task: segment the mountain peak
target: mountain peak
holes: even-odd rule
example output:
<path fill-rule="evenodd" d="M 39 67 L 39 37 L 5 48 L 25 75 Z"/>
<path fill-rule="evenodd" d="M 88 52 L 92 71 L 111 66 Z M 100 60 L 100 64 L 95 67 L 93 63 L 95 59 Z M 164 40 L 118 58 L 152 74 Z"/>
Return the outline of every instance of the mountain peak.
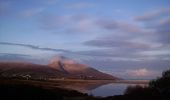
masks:
<path fill-rule="evenodd" d="M 4 72 L 3 73 L 3 75 L 22 75 L 20 74 L 24 75 L 29 73 L 34 78 L 41 77 L 42 75 L 46 77 L 60 78 L 63 77 L 67 78 L 84 79 L 117 79 L 117 78 L 113 76 L 99 71 L 95 69 L 84 64 L 78 63 L 75 61 L 62 56 L 58 56 L 60 57 L 54 57 L 50 62 L 48 65 L 42 65 L 27 63 L 9 63 L 11 62 L 1 63 L 0 61 L 0 71 Z M 1 73 L 0 76 L 2 76 Z M 6 67 L 7 66 L 9 67 Z M 12 73 L 14 74 L 11 74 Z"/>
<path fill-rule="evenodd" d="M 82 64 L 68 58 L 61 56 L 57 56 L 53 58 L 50 62 L 48 66 L 51 68 L 58 70 L 66 74 L 67 74 L 72 77 L 82 76 L 87 77 L 92 77 L 96 79 L 112 79 L 116 78 L 112 76 L 101 72 L 95 69 L 84 64 Z"/>
<path fill-rule="evenodd" d="M 73 60 L 63 56 L 57 56 L 53 57 L 50 61 L 49 66 L 54 67 L 60 66 L 58 65 L 60 64 L 76 64 L 77 62 Z"/>
<path fill-rule="evenodd" d="M 66 73 L 64 74 L 68 74 L 69 73 L 65 67 L 67 65 L 72 65 L 77 63 L 75 61 L 70 59 L 63 56 L 56 56 L 54 57 L 53 57 L 48 65 L 50 67 L 54 69 L 56 69 L 60 71 Z"/>

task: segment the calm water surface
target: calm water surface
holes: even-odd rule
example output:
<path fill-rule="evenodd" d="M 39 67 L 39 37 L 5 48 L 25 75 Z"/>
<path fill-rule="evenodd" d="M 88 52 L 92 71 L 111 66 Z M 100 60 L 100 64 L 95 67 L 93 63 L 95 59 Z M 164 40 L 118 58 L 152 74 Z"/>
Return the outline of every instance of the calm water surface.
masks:
<path fill-rule="evenodd" d="M 138 85 L 143 86 L 147 86 L 143 84 L 132 84 L 118 83 L 113 83 L 109 84 L 103 85 L 99 87 L 92 90 L 90 90 L 87 92 L 86 93 L 90 94 L 88 95 L 98 96 L 102 96 L 103 97 L 108 96 L 119 95 L 123 95 L 125 91 L 128 86 L 134 86 Z"/>

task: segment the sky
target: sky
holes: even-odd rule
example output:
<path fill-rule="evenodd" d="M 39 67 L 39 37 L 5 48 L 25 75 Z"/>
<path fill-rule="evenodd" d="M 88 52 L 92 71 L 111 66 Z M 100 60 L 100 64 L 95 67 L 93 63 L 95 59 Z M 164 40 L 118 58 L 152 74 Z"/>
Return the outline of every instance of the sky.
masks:
<path fill-rule="evenodd" d="M 10 61 L 19 60 L 30 61 L 36 63 L 40 63 L 47 64 L 50 59 L 55 56 L 64 56 L 77 61 L 88 65 L 101 71 L 126 79 L 152 79 L 160 76 L 162 72 L 170 68 L 170 0 L 0 0 L 0 60 L 6 60 Z"/>

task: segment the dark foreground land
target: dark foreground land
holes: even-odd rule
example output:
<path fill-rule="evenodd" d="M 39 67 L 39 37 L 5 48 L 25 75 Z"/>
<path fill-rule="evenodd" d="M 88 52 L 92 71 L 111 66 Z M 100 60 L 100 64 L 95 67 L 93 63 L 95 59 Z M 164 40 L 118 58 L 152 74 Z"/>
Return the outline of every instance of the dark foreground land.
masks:
<path fill-rule="evenodd" d="M 33 82 L 28 83 L 23 81 L 24 80 L 0 80 L 1 81 L 0 86 L 0 98 L 3 98 L 5 100 L 23 100 L 70 100 L 71 98 L 75 99 L 75 97 L 83 98 L 88 99 L 88 95 L 86 94 L 80 93 L 76 91 L 72 90 L 65 89 L 59 88 L 57 87 L 53 88 L 46 86 L 41 86 L 41 83 L 44 83 L 40 81 L 37 81 L 36 86 L 35 84 L 29 84 L 31 83 L 35 83 L 35 81 Z M 38 87 L 37 85 L 38 83 L 39 85 Z"/>
<path fill-rule="evenodd" d="M 28 80 L 4 79 L 0 79 L 0 99 L 3 100 L 170 100 L 170 71 L 165 71 L 167 72 L 163 72 L 162 77 L 157 79 L 150 82 L 148 87 L 138 87 L 140 86 L 132 87 L 128 87 L 124 95 L 111 96 L 107 97 L 95 97 L 87 94 L 81 93 L 77 91 L 59 87 L 58 84 L 58 82 L 49 81 L 35 80 Z"/>

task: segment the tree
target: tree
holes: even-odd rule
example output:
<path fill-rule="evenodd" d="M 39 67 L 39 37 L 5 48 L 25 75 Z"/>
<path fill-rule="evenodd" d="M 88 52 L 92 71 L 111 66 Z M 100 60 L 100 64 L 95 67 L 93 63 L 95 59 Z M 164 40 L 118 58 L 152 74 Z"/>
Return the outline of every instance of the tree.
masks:
<path fill-rule="evenodd" d="M 168 71 L 164 71 L 162 74 L 162 77 L 159 78 L 150 82 L 149 85 L 149 87 L 157 90 L 157 92 L 158 90 L 160 94 L 167 99 L 169 99 L 170 100 L 170 70 L 166 70 Z"/>
<path fill-rule="evenodd" d="M 146 99 L 151 100 L 149 99 L 158 100 L 170 100 L 170 70 L 165 71 L 163 72 L 161 77 L 151 81 L 150 82 L 148 87 L 142 87 L 138 86 L 132 87 L 128 87 L 125 92 L 125 96 L 130 100 L 144 100 Z"/>

